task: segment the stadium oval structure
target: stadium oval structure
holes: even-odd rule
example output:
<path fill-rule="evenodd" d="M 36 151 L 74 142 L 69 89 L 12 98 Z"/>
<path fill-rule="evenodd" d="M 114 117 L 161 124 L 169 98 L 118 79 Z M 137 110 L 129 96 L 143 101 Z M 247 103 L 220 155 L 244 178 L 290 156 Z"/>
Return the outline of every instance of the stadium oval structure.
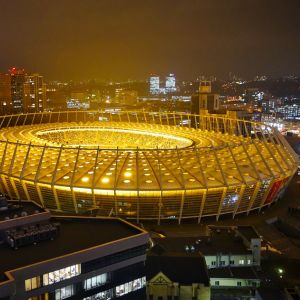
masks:
<path fill-rule="evenodd" d="M 171 219 L 196 218 L 200 223 L 201 217 L 214 216 L 218 219 L 220 215 L 229 213 L 233 215 L 262 208 L 279 199 L 298 167 L 298 157 L 289 145 L 276 129 L 262 124 L 216 115 L 200 115 L 177 113 L 161 113 L 138 111 L 69 111 L 67 112 L 50 112 L 14 115 L 0 117 L 0 188 L 2 193 L 13 199 L 31 200 L 51 210 L 80 214 L 94 212 L 102 216 L 118 216 L 137 220 L 146 219 Z"/>

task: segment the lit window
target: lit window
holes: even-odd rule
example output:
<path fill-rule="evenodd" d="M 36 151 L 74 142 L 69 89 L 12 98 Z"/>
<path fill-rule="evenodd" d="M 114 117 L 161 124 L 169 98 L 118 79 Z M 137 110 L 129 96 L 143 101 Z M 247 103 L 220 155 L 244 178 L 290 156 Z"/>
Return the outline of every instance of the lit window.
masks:
<path fill-rule="evenodd" d="M 108 282 L 108 276 L 106 272 L 105 274 L 103 274 L 96 276 L 93 277 L 85 280 L 84 285 L 85 290 L 88 290 L 99 286 L 104 284 Z"/>
<path fill-rule="evenodd" d="M 41 285 L 40 276 L 36 276 L 38 277 L 35 277 L 25 280 L 25 291 L 30 291 L 34 289 L 39 288 Z"/>
<path fill-rule="evenodd" d="M 74 293 L 73 285 L 71 285 L 58 289 L 55 290 L 55 300 L 61 300 L 71 297 Z"/>
<path fill-rule="evenodd" d="M 71 278 L 80 274 L 81 274 L 81 265 L 79 264 L 71 266 L 65 268 L 48 273 L 47 273 L 43 275 L 43 284 L 44 286 L 49 285 Z"/>
<path fill-rule="evenodd" d="M 106 299 L 106 300 L 111 299 L 114 294 L 116 298 L 117 297 L 120 297 L 142 288 L 146 286 L 146 278 L 144 275 L 144 277 L 133 280 L 132 281 L 121 284 L 112 289 L 107 290 L 88 297 L 82 299 L 85 300 Z M 85 285 L 86 284 L 88 280 L 93 280 L 93 279 L 97 281 L 96 277 L 98 277 L 99 276 L 95 276 L 85 281 Z M 107 275 L 105 274 L 101 274 L 103 275 L 98 275 L 100 276 Z"/>
<path fill-rule="evenodd" d="M 142 277 L 121 285 L 115 287 L 115 296 L 118 297 L 119 297 L 142 288 L 146 285 L 146 277 Z"/>
<path fill-rule="evenodd" d="M 245 264 L 245 263 L 244 259 L 240 259 L 242 260 L 239 260 L 239 264 L 241 265 Z"/>
<path fill-rule="evenodd" d="M 90 300 L 103 299 L 107 300 L 112 298 L 113 292 L 113 290 L 111 289 L 109 290 L 108 290 L 101 292 L 98 293 L 89 297 L 83 298 L 83 300 Z"/>

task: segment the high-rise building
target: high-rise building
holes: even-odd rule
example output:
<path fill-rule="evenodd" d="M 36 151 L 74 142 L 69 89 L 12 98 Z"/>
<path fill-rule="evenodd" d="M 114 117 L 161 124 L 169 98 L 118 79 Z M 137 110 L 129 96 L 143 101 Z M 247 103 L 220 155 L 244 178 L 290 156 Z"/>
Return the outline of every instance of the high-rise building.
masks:
<path fill-rule="evenodd" d="M 11 104 L 11 84 L 10 75 L 8 74 L 4 74 L 0 73 L 0 113 L 1 115 L 8 114 L 11 112 L 12 105 Z"/>
<path fill-rule="evenodd" d="M 43 111 L 44 107 L 45 107 L 46 95 L 46 85 L 43 80 L 43 76 L 42 76 L 38 74 L 31 74 L 33 75 L 25 76 L 24 89 L 24 95 L 23 112 L 38 112 Z"/>
<path fill-rule="evenodd" d="M 284 119 L 289 120 L 300 120 L 300 105 L 299 103 L 295 103 L 293 104 L 287 104 L 276 108 L 275 111 L 277 113 L 281 113 Z"/>
<path fill-rule="evenodd" d="M 151 75 L 150 78 L 150 94 L 159 94 L 160 92 L 160 80 L 159 76 L 153 75 Z"/>
<path fill-rule="evenodd" d="M 24 69 L 18 69 L 14 67 L 10 69 L 9 68 L 9 72 L 11 81 L 11 91 L 12 109 L 14 113 L 21 113 L 23 112 L 24 102 L 24 91 L 25 73 Z"/>
<path fill-rule="evenodd" d="M 174 74 L 169 74 L 166 78 L 165 89 L 166 93 L 169 93 L 176 92 L 176 79 Z"/>

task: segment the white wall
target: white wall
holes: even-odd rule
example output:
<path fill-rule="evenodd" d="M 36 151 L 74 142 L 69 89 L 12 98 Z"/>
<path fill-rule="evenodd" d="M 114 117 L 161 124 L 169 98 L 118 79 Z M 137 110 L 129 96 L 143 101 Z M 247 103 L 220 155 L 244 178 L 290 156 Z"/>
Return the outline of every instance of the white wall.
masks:
<path fill-rule="evenodd" d="M 260 282 L 259 279 L 249 279 L 231 278 L 210 278 L 210 283 L 212 288 L 215 287 L 238 287 L 236 288 L 245 287 L 254 287 L 253 284 L 254 281 L 256 283 L 256 287 L 259 287 Z M 216 281 L 219 281 L 219 285 L 216 285 Z M 241 284 L 239 287 L 238 282 L 241 282 Z"/>
<path fill-rule="evenodd" d="M 233 267 L 236 266 L 252 266 L 253 264 L 253 258 L 252 254 L 247 254 L 243 255 L 209 255 L 211 256 L 205 255 L 206 265 L 207 263 L 207 268 L 215 268 L 219 267 L 230 266 L 229 265 Z M 221 261 L 225 261 L 225 264 L 221 264 Z M 230 264 L 230 261 L 234 261 L 234 264 Z M 240 262 L 244 261 L 244 263 L 243 264 Z M 215 262 L 215 264 L 212 263 Z"/>

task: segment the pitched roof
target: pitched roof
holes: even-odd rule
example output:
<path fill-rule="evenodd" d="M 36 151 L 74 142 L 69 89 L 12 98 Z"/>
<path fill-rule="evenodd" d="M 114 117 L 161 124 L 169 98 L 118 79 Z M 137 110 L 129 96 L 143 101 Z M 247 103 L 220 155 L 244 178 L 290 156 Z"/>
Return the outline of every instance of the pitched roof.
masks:
<path fill-rule="evenodd" d="M 166 253 L 163 255 L 157 255 L 153 253 L 148 253 L 146 261 L 146 273 L 147 281 L 153 279 L 160 271 L 171 280 L 180 284 L 184 284 L 201 283 L 207 286 L 209 285 L 209 279 L 206 265 L 205 260 L 203 256 L 199 254 L 189 255 L 174 255 L 170 253 Z"/>

